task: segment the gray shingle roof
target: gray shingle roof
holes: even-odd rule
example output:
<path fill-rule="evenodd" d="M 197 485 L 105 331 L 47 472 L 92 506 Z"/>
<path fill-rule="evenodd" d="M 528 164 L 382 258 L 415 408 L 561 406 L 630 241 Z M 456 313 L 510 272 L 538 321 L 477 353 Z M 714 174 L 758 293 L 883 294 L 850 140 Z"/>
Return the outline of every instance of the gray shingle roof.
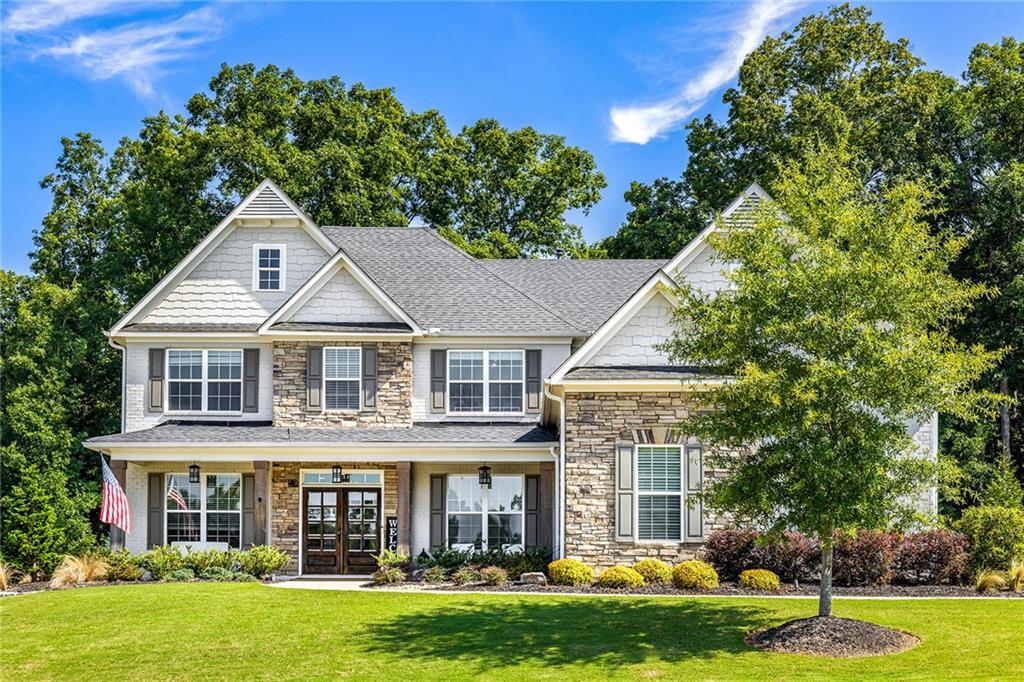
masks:
<path fill-rule="evenodd" d="M 378 227 L 324 227 L 323 231 L 347 254 L 404 310 L 423 328 L 439 328 L 443 334 L 580 336 L 583 331 L 541 304 L 519 291 L 475 259 L 453 246 L 429 228 Z"/>
<path fill-rule="evenodd" d="M 124 326 L 124 331 L 143 332 L 177 333 L 204 332 L 255 332 L 260 325 L 251 323 L 135 323 Z"/>
<path fill-rule="evenodd" d="M 273 427 L 263 422 L 258 425 L 232 424 L 206 424 L 191 422 L 168 422 L 158 426 L 142 430 L 96 437 L 86 441 L 85 445 L 98 447 L 120 444 L 156 443 L 172 445 L 176 443 L 204 442 L 241 445 L 258 443 L 287 444 L 322 443 L 482 443 L 499 445 L 506 444 L 552 444 L 558 439 L 549 431 L 534 423 L 416 423 L 408 428 L 296 428 Z"/>
<path fill-rule="evenodd" d="M 598 366 L 594 367 L 576 367 L 566 373 L 566 378 L 579 379 L 686 379 L 695 378 L 700 376 L 699 368 L 692 366 Z"/>
<path fill-rule="evenodd" d="M 413 329 L 408 325 L 401 322 L 282 322 L 271 325 L 270 330 L 275 331 L 331 332 L 374 333 L 410 333 Z"/>
<path fill-rule="evenodd" d="M 482 264 L 522 292 L 553 310 L 565 319 L 588 334 L 592 333 L 629 299 L 667 260 L 586 260 L 518 259 L 514 260 L 481 260 Z"/>

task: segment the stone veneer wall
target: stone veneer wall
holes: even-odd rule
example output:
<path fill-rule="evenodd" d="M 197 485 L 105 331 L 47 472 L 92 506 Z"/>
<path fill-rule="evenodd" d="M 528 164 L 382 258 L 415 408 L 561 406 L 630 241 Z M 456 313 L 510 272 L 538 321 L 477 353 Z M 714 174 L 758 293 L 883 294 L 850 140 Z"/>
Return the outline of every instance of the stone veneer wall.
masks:
<path fill-rule="evenodd" d="M 692 408 L 682 393 L 571 393 L 566 395 L 566 452 L 565 465 L 566 487 L 565 555 L 582 560 L 597 568 L 630 563 L 641 558 L 652 557 L 672 562 L 693 558 L 700 543 L 617 542 L 615 538 L 615 443 L 624 440 L 637 442 L 637 431 L 649 433 L 653 430 L 662 433 L 687 419 Z M 704 535 L 728 525 L 728 517 L 709 518 L 705 516 Z M 713 468 L 708 453 L 704 451 L 704 479 L 706 483 L 724 473 Z"/>
<path fill-rule="evenodd" d="M 307 347 L 311 345 L 331 345 L 321 342 L 296 341 L 292 342 L 273 342 L 273 424 L 282 427 L 322 427 L 411 426 L 412 378 L 412 342 L 377 342 L 378 357 L 377 411 L 347 412 L 322 411 L 313 413 L 306 410 L 306 363 Z"/>
<path fill-rule="evenodd" d="M 300 469 L 326 469 L 324 462 L 310 463 L 273 463 L 271 471 L 271 543 L 289 554 L 291 560 L 282 572 L 291 575 L 297 574 L 299 570 L 299 562 L 301 486 Z M 347 463 L 343 466 L 346 471 L 362 469 L 384 470 L 383 505 L 383 516 L 380 522 L 384 523 L 384 517 L 397 515 L 397 469 L 395 464 Z M 289 481 L 295 481 L 295 486 L 289 485 Z"/>

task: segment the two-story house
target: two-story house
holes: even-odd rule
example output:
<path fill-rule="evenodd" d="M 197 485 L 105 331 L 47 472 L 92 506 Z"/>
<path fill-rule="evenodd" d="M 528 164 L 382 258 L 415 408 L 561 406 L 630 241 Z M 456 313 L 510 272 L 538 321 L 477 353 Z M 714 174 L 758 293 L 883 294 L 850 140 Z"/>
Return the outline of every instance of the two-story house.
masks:
<path fill-rule="evenodd" d="M 714 292 L 726 283 L 706 239 L 712 224 L 671 260 L 476 260 L 426 228 L 319 227 L 274 184 L 265 180 L 109 331 L 109 342 L 123 353 L 122 433 L 87 440 L 86 446 L 105 453 L 129 498 L 135 525 L 127 537 L 112 528 L 112 543 L 136 551 L 162 543 L 238 547 L 269 542 L 291 554 L 290 574 L 369 573 L 380 547 L 412 553 L 443 547 L 513 549 L 538 545 L 601 567 L 649 555 L 671 560 L 692 556 L 709 531 L 728 521 L 705 513 L 694 495 L 715 475 L 702 444 L 680 436 L 695 387 L 715 382 L 690 367 L 672 365 L 655 345 L 669 336 L 677 280 Z M 754 184 L 722 213 L 726 221 L 740 222 L 767 195 Z M 909 426 L 923 456 L 935 457 L 937 429 L 935 420 Z M 934 491 L 921 505 L 934 511 Z"/>

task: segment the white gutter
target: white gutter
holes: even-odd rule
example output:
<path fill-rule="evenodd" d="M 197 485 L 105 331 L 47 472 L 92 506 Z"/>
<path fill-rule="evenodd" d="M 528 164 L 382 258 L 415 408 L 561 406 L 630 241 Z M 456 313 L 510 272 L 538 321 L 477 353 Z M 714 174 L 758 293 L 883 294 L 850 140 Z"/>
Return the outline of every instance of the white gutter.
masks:
<path fill-rule="evenodd" d="M 120 351 L 122 367 L 121 378 L 121 402 L 120 429 L 122 433 L 125 432 L 126 416 L 125 412 L 126 402 L 126 347 L 121 345 L 116 342 L 107 334 L 108 344 L 112 347 Z"/>
<path fill-rule="evenodd" d="M 565 428 L 566 420 L 564 399 L 555 395 L 549 391 L 549 384 L 545 381 L 544 390 L 544 395 L 559 404 L 559 452 L 556 461 L 556 479 L 557 483 L 556 500 L 556 529 L 557 545 L 554 552 L 556 560 L 562 558 L 564 554 L 565 525 L 564 521 L 565 515 Z"/>

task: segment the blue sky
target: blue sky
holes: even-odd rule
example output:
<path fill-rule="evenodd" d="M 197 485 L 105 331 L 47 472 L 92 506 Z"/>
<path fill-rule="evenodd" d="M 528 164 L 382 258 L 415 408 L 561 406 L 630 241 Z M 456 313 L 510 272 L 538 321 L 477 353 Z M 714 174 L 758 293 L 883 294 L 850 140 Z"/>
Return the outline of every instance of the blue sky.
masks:
<path fill-rule="evenodd" d="M 89 130 L 111 150 L 120 137 L 137 133 L 140 119 L 161 109 L 179 113 L 188 96 L 204 88 L 221 63 L 273 63 L 294 69 L 304 79 L 337 74 L 348 83 L 361 81 L 372 87 L 392 86 L 408 109 L 440 109 L 453 129 L 483 117 L 495 117 L 507 127 L 531 126 L 560 135 L 592 152 L 609 182 L 601 203 L 587 216 L 575 216 L 591 242 L 618 229 L 628 209 L 621 196 L 631 181 L 679 175 L 686 159 L 684 122 L 707 113 L 722 117 L 721 93 L 732 83 L 742 56 L 765 35 L 793 25 L 802 15 L 827 8 L 827 3 L 702 2 L 635 4 L 411 4 L 130 2 L 126 1 L 3 3 L 2 134 L 2 267 L 27 273 L 31 236 L 50 206 L 50 197 L 37 183 L 54 167 L 62 137 Z M 1024 33 L 1024 5 L 1011 2 L 980 3 L 868 2 L 891 37 L 905 36 L 929 66 L 958 76 L 973 44 Z"/>

